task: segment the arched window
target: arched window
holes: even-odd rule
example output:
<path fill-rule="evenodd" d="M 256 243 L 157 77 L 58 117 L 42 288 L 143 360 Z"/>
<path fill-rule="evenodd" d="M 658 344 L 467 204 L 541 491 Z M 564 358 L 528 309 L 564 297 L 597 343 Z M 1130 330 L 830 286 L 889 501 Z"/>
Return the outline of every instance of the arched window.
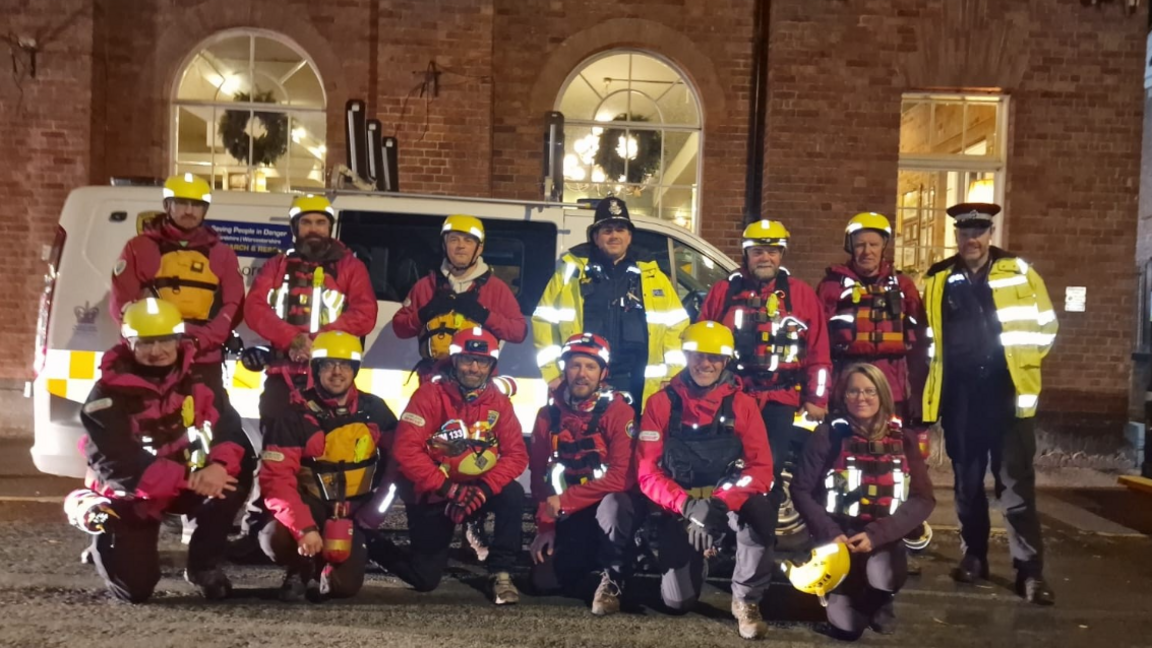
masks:
<path fill-rule="evenodd" d="M 556 110 L 565 115 L 565 202 L 584 197 L 603 197 L 610 192 L 626 200 L 631 212 L 670 221 L 692 230 L 698 229 L 698 197 L 701 173 L 700 154 L 702 147 L 701 111 L 697 94 L 683 75 L 671 65 L 649 53 L 615 50 L 587 60 L 566 80 L 556 103 Z"/>
<path fill-rule="evenodd" d="M 176 87 L 172 112 L 173 169 L 178 173 L 189 172 L 211 178 L 214 188 L 233 190 L 280 191 L 324 186 L 326 146 L 326 95 L 314 63 L 298 46 L 281 36 L 259 30 L 233 30 L 217 34 L 201 45 L 182 70 Z"/>

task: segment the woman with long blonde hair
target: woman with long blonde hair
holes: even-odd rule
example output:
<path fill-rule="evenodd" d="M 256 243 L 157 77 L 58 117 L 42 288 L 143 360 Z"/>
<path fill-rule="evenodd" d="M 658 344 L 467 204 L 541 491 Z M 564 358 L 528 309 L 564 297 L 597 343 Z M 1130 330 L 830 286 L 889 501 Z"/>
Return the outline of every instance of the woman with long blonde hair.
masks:
<path fill-rule="evenodd" d="M 831 403 L 833 415 L 813 432 L 800 459 L 791 489 L 792 498 L 816 545 L 843 542 L 851 553 L 851 569 L 845 581 L 827 596 L 827 613 L 833 636 L 854 641 L 868 628 L 887 635 L 895 630 L 893 598 L 907 578 L 907 556 L 902 538 L 925 521 L 935 505 L 931 482 L 915 435 L 903 429 L 901 421 L 895 416 L 891 389 L 882 371 L 873 365 L 864 363 L 848 366 L 840 375 Z"/>

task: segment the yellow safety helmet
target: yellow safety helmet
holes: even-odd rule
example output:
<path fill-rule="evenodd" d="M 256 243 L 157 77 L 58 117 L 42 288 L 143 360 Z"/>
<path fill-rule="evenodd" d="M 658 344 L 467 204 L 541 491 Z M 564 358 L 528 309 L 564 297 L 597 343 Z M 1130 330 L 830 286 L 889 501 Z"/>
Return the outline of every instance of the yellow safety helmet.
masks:
<path fill-rule="evenodd" d="M 787 248 L 790 233 L 780 221 L 764 219 L 748 225 L 744 230 L 743 234 L 742 249 L 746 249 L 755 246 L 775 246 Z"/>
<path fill-rule="evenodd" d="M 853 251 L 851 237 L 853 233 L 865 230 L 876 230 L 882 235 L 886 243 L 890 239 L 892 232 L 891 226 L 889 221 L 884 215 L 874 212 L 863 212 L 855 215 L 849 222 L 845 231 L 845 251 L 851 254 Z"/>
<path fill-rule="evenodd" d="M 184 324 L 182 315 L 178 307 L 168 302 L 155 298 L 150 297 L 132 303 L 124 310 L 122 319 L 121 334 L 125 339 L 158 338 L 180 335 L 184 332 Z"/>
<path fill-rule="evenodd" d="M 450 215 L 444 220 L 441 230 L 441 236 L 454 231 L 470 235 L 476 237 L 482 245 L 485 240 L 485 232 L 483 224 L 481 220 L 473 216 L 463 215 Z"/>
<path fill-rule="evenodd" d="M 730 357 L 734 356 L 734 337 L 732 331 L 722 324 L 712 321 L 701 321 L 689 326 L 682 335 L 682 351 L 704 353 L 719 355 Z"/>
<path fill-rule="evenodd" d="M 363 348 L 359 338 L 344 331 L 325 331 L 316 336 L 313 342 L 311 354 L 311 360 L 328 359 L 339 359 L 357 363 L 362 360 Z"/>
<path fill-rule="evenodd" d="M 849 550 L 844 543 L 832 543 L 814 548 L 808 561 L 798 565 L 791 561 L 784 561 L 782 568 L 795 588 L 803 592 L 818 596 L 824 603 L 824 597 L 842 583 L 849 574 L 851 563 Z"/>
<path fill-rule="evenodd" d="M 211 203 L 211 187 L 207 181 L 191 173 L 175 174 L 167 178 L 163 187 L 163 199 L 174 198 L 194 200 L 206 203 Z"/>

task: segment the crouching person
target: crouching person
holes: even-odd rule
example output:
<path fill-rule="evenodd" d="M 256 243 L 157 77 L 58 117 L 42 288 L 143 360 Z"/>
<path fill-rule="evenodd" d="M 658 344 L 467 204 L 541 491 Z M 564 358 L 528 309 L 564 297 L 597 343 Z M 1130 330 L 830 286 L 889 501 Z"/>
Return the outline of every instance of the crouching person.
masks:
<path fill-rule="evenodd" d="M 423 593 L 437 588 L 447 563 L 451 541 L 457 526 L 490 513 L 494 514 L 494 530 L 485 566 L 491 576 L 491 595 L 496 605 L 515 604 L 520 599 L 509 572 L 522 548 L 522 514 L 525 501 L 523 488 L 515 480 L 529 464 L 521 427 L 508 397 L 492 383 L 499 355 L 498 341 L 492 334 L 476 326 L 459 331 L 453 337 L 448 361 L 412 395 L 397 428 L 393 454 L 403 478 L 397 489 L 405 504 L 411 550 L 403 553 L 382 537 L 374 538 L 369 548 L 371 559 Z"/>
<path fill-rule="evenodd" d="M 340 330 L 318 334 L 311 348 L 312 387 L 301 392 L 284 415 L 277 418 L 264 443 L 259 483 L 268 509 L 276 520 L 262 529 L 258 540 L 267 557 L 288 569 L 279 593 L 281 600 L 292 602 L 307 596 L 314 603 L 326 598 L 346 598 L 356 595 L 363 583 L 367 557 L 364 533 L 353 522 L 354 513 L 379 485 L 383 470 L 382 449 L 387 450 L 396 425 L 395 415 L 379 397 L 358 391 L 354 383 L 363 354 L 359 338 Z"/>
<path fill-rule="evenodd" d="M 903 538 L 927 520 L 936 503 L 916 434 L 902 428 L 901 420 L 895 417 L 892 392 L 882 371 L 872 364 L 853 364 L 842 372 L 833 396 L 833 411 L 841 416 L 817 428 L 809 439 L 792 484 L 792 499 L 817 546 L 832 542 L 844 542 L 851 553 L 851 566 L 847 579 L 827 596 L 827 613 L 834 637 L 855 641 L 868 627 L 884 635 L 895 631 L 894 597 L 907 579 L 907 556 Z"/>
<path fill-rule="evenodd" d="M 608 373 L 610 354 L 608 342 L 599 336 L 585 332 L 567 339 L 559 361 L 563 380 L 537 418 L 533 433 L 530 462 L 532 493 L 537 505 L 537 534 L 529 549 L 534 562 L 533 585 L 540 591 L 559 588 L 570 594 L 587 572 L 598 571 L 602 577 L 592 600 L 592 613 L 599 616 L 618 612 L 635 520 L 634 473 L 631 468 L 634 430 L 634 411 L 622 395 L 603 382 Z"/>
<path fill-rule="evenodd" d="M 211 388 L 192 377 L 195 346 L 183 337 L 183 316 L 175 305 L 151 297 L 129 305 L 122 315 L 122 342 L 103 356 L 100 378 L 82 409 L 81 420 L 88 434 L 81 443 L 88 462 L 87 487 L 66 497 L 65 508 L 72 523 L 94 535 L 90 553 L 110 592 L 118 599 L 140 604 L 150 598 L 161 576 L 157 543 L 163 514 L 184 514 L 195 520 L 196 527 L 189 543 L 185 578 L 211 600 L 227 598 L 233 586 L 219 566 L 225 550 L 228 534 L 248 488 L 238 480 L 249 479 L 255 462 L 237 416 L 219 415 Z"/>
<path fill-rule="evenodd" d="M 715 322 L 704 321 L 691 325 L 682 336 L 688 364 L 665 389 L 654 394 L 646 404 L 636 450 L 640 491 L 663 511 L 659 519 L 657 564 L 662 573 L 661 594 L 666 606 L 681 613 L 691 609 L 701 594 L 705 553 L 712 553 L 730 531 L 736 534 L 736 562 L 732 578 L 732 608 L 741 638 L 760 639 L 769 631 L 758 606 L 772 578 L 775 510 L 766 496 L 772 485 L 772 459 L 764 424 L 756 400 L 742 391 L 740 380 L 727 369 L 735 350 L 732 331 Z"/>

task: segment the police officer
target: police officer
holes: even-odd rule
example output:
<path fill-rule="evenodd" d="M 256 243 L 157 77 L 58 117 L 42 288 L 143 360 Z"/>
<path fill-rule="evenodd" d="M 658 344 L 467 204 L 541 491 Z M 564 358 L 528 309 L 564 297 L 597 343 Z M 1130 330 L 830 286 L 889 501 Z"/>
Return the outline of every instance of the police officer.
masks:
<path fill-rule="evenodd" d="M 183 336 L 184 315 L 177 306 L 155 298 L 147 298 L 129 305 L 122 314 L 122 342 L 104 354 L 99 378 L 80 414 L 87 435 L 81 443 L 89 465 L 84 488 L 69 495 L 65 506 L 73 523 L 94 534 L 91 555 L 110 592 L 118 599 L 138 603 L 148 600 L 161 576 L 157 541 L 163 514 L 185 514 L 197 522 L 189 544 L 185 578 L 211 600 L 227 598 L 233 585 L 220 567 L 231 525 L 242 503 L 252 474 L 253 457 L 237 418 L 221 416 L 214 402 L 214 393 L 192 373 L 197 347 Z M 103 508 L 101 524 L 92 524 L 93 506 Z"/>
<path fill-rule="evenodd" d="M 623 397 L 605 384 L 610 358 L 609 344 L 596 334 L 584 333 L 567 339 L 560 359 L 564 380 L 539 412 L 533 431 L 530 462 L 532 494 L 537 504 L 537 534 L 529 549 L 534 562 L 533 581 L 539 590 L 549 590 L 554 583 L 570 592 L 587 571 L 601 571 L 601 579 L 592 599 L 592 614 L 599 616 L 618 613 L 636 512 L 633 494 L 635 476 L 631 468 L 635 425 L 634 413 Z"/>
<path fill-rule="evenodd" d="M 417 388 L 400 419 L 393 450 L 402 478 L 397 490 L 405 502 L 411 545 L 406 557 L 382 537 L 374 539 L 369 546 L 371 558 L 422 593 L 434 590 L 441 580 L 456 526 L 491 512 L 496 520 L 489 555 L 485 565 L 491 577 L 491 594 L 495 605 L 516 604 L 520 596 L 509 574 L 522 547 L 522 514 L 525 490 L 515 480 L 529 464 L 519 422 L 508 397 L 491 383 L 500 353 L 498 342 L 492 334 L 478 327 L 456 332 L 450 350 L 450 359 L 440 365 L 440 372 Z"/>
<path fill-rule="evenodd" d="M 662 573 L 661 592 L 664 603 L 677 613 L 692 609 L 701 592 L 705 553 L 712 553 L 730 531 L 736 533 L 736 563 L 732 577 L 732 613 L 738 621 L 739 635 L 749 640 L 765 637 L 768 630 L 759 609 L 760 601 L 771 580 L 775 511 L 767 495 L 772 483 L 772 457 L 757 402 L 742 390 L 741 380 L 727 369 L 735 351 L 732 333 L 718 322 L 701 321 L 690 326 L 684 333 L 683 347 L 689 365 L 671 380 L 669 386 L 653 395 L 645 409 L 636 448 L 637 478 L 642 493 L 660 510 L 658 564 Z"/>
<path fill-rule="evenodd" d="M 873 212 L 864 212 L 852 217 L 845 231 L 845 249 L 851 256 L 849 263 L 830 266 L 817 289 L 827 320 L 829 344 L 835 373 L 852 363 L 867 362 L 882 370 L 891 388 L 897 414 L 907 424 L 920 419 L 923 385 L 927 372 L 927 322 L 919 291 L 911 279 L 894 269 L 891 261 L 884 256 L 892 231 L 887 217 Z"/>
<path fill-rule="evenodd" d="M 391 321 L 397 337 L 403 339 L 417 337 L 421 356 L 420 371 L 422 377 L 430 376 L 435 363 L 446 358 L 452 337 L 458 330 L 480 326 L 489 331 L 500 341 L 519 343 L 526 338 L 527 323 L 510 288 L 494 274 L 482 257 L 485 240 L 485 229 L 479 218 L 463 215 L 451 215 L 446 218 L 441 229 L 441 239 L 444 258 L 440 268 L 415 283 L 401 308 Z"/>
<path fill-rule="evenodd" d="M 1043 547 L 1035 500 L 1035 441 L 1033 425 L 1041 386 L 1041 362 L 1054 342 L 1059 326 L 1042 277 L 1024 260 L 991 244 L 999 205 L 966 202 L 946 210 L 955 220 L 958 254 L 930 267 L 925 280 L 925 304 L 934 347 L 923 403 L 925 421 L 941 420 L 948 454 L 953 463 L 957 509 L 964 556 L 952 573 L 953 579 L 967 584 L 988 576 L 987 550 L 990 527 L 984 480 L 990 458 L 998 497 L 1005 510 L 1018 594 L 1039 605 L 1053 604 L 1054 594 L 1043 578 Z"/>
<path fill-rule="evenodd" d="M 638 417 L 643 402 L 685 364 L 680 348 L 680 335 L 690 322 L 674 287 L 655 262 L 635 258 L 631 246 L 635 229 L 624 201 L 611 196 L 600 201 L 587 233 L 588 243 L 576 246 L 562 256 L 532 318 L 538 365 L 551 390 L 563 380 L 557 363 L 565 340 L 578 333 L 589 332 L 603 337 L 613 350 L 608 380 L 613 388 L 630 393 Z"/>
<path fill-rule="evenodd" d="M 301 401 L 294 402 L 289 412 L 278 419 L 265 440 L 260 477 L 262 495 L 276 522 L 265 526 L 260 537 L 263 550 L 275 563 L 288 567 L 280 593 L 281 600 L 296 601 L 306 594 L 313 602 L 324 597 L 345 598 L 355 595 L 363 584 L 367 555 L 364 534 L 353 522 L 353 517 L 376 487 L 388 488 L 380 480 L 397 419 L 381 398 L 357 390 L 354 381 L 363 353 L 359 339 L 340 330 L 320 333 L 314 341 L 311 353 L 312 387 L 303 391 Z"/>
<path fill-rule="evenodd" d="M 787 494 L 781 473 L 804 439 L 793 425 L 798 412 L 815 422 L 823 421 L 829 394 L 831 366 L 824 309 L 814 290 L 805 283 L 791 276 L 782 266 L 791 235 L 780 221 L 763 220 L 747 225 L 743 233 L 743 265 L 727 279 L 716 283 L 707 296 L 701 309 L 700 318 L 722 322 L 735 333 L 736 373 L 742 378 L 744 390 L 757 400 L 772 449 L 776 472 L 772 501 L 778 508 L 786 502 Z"/>
<path fill-rule="evenodd" d="M 168 177 L 163 186 L 164 218 L 152 222 L 125 245 L 113 269 L 110 313 L 121 324 L 123 308 L 144 296 L 158 297 L 177 306 L 185 321 L 185 336 L 194 346 L 193 373 L 212 390 L 218 407 L 231 410 L 223 382 L 223 348 L 242 316 L 244 285 L 236 255 L 204 221 L 211 202 L 211 188 L 205 180 L 189 172 Z"/>

